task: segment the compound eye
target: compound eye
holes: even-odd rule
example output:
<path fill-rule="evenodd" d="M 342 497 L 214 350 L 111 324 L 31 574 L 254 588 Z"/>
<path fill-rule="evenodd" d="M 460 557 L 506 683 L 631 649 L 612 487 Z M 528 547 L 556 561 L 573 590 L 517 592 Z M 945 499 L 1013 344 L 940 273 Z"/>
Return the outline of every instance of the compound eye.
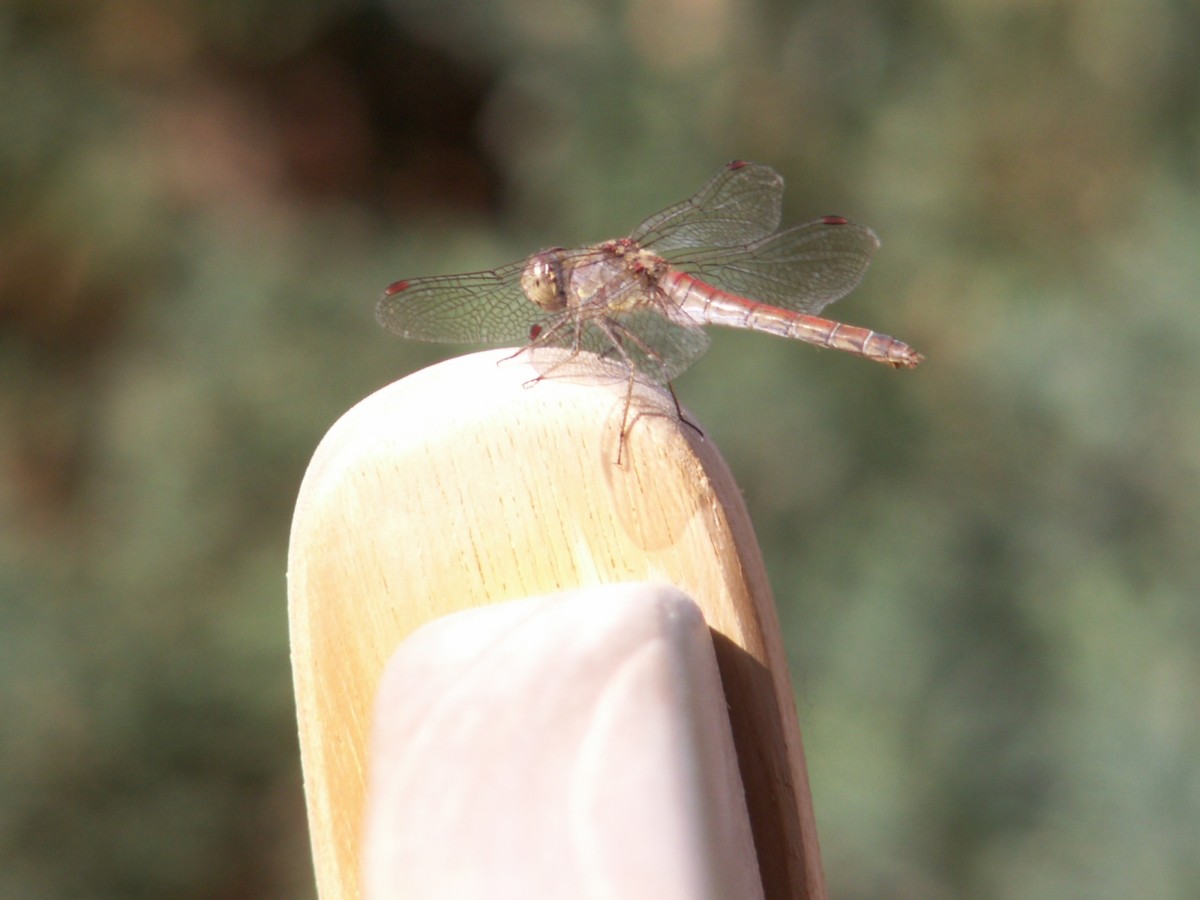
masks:
<path fill-rule="evenodd" d="M 560 288 L 558 273 L 559 267 L 548 251 L 531 256 L 521 276 L 521 287 L 528 298 L 540 307 L 551 311 L 565 308 L 565 299 Z"/>

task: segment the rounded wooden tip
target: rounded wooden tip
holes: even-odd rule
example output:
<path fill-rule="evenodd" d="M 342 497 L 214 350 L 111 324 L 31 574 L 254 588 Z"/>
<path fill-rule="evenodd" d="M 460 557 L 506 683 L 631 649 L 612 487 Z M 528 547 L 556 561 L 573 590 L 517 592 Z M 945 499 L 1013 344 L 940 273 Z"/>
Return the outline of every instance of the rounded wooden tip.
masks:
<path fill-rule="evenodd" d="M 627 382 L 611 369 L 561 370 L 543 380 L 523 359 L 504 349 L 452 359 L 383 388 L 347 412 L 322 439 L 303 481 L 292 524 L 288 585 L 293 667 L 309 820 L 319 888 L 323 897 L 356 896 L 371 708 L 380 673 L 396 646 L 419 625 L 449 613 L 502 601 L 621 581 L 673 583 L 696 601 L 713 633 L 766 896 L 815 897 L 824 895 L 803 754 L 778 623 L 757 545 L 739 492 L 718 452 L 697 428 L 680 421 L 669 393 L 635 384 L 624 447 L 619 447 Z"/>

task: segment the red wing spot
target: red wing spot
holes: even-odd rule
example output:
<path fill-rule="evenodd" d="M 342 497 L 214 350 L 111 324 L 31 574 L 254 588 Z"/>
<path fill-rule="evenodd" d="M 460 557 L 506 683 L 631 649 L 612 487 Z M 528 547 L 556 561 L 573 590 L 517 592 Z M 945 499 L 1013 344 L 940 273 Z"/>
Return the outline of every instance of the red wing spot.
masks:
<path fill-rule="evenodd" d="M 746 166 L 748 164 L 742 160 L 732 160 L 727 165 L 727 169 L 731 171 L 740 169 Z"/>
<path fill-rule="evenodd" d="M 821 217 L 820 222 L 827 225 L 844 225 L 849 224 L 849 220 L 840 216 L 829 215 Z"/>
<path fill-rule="evenodd" d="M 402 292 L 409 287 L 409 282 L 406 280 L 401 280 L 393 283 L 386 288 L 383 292 L 385 296 L 391 296 Z"/>
<path fill-rule="evenodd" d="M 535 341 L 539 337 L 542 331 L 542 326 L 538 324 L 535 324 L 531 326 L 529 333 L 529 341 Z"/>

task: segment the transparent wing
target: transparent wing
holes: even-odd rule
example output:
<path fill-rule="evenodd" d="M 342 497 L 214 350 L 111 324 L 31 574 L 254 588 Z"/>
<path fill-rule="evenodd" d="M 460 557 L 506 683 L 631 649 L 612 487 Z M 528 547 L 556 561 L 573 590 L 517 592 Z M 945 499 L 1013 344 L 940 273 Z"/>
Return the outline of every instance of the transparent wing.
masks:
<path fill-rule="evenodd" d="M 494 270 L 467 274 L 428 277 L 396 282 L 385 291 L 377 304 L 376 317 L 382 327 L 401 337 L 426 341 L 498 343 L 529 339 L 531 327 L 547 318 L 545 311 L 526 297 L 520 286 L 520 277 L 526 263 L 521 261 Z"/>
<path fill-rule="evenodd" d="M 785 309 L 811 314 L 817 314 L 827 305 L 847 294 L 860 282 L 873 255 L 880 245 L 878 238 L 869 228 L 835 217 L 827 217 L 788 229 L 742 246 L 694 252 L 676 260 L 676 265 L 727 291 Z"/>
<path fill-rule="evenodd" d="M 668 208 L 645 220 L 634 230 L 631 237 L 644 247 L 658 254 L 686 247 L 732 247 L 752 242 L 772 233 L 779 225 L 782 208 L 783 178 L 766 165 L 734 161 L 729 163 L 692 197 Z"/>
<path fill-rule="evenodd" d="M 709 338 L 702 329 L 694 325 L 672 321 L 655 309 L 646 308 L 633 311 L 585 317 L 576 322 L 565 316 L 552 323 L 532 344 L 532 362 L 537 369 L 547 368 L 537 350 L 546 347 L 588 352 L 624 365 L 629 365 L 648 381 L 660 384 L 671 380 L 684 370 L 709 347 Z M 557 364 L 559 357 L 550 357 L 552 363 Z"/>
<path fill-rule="evenodd" d="M 618 335 L 622 346 L 636 370 L 653 383 L 664 383 L 673 379 L 686 369 L 709 348 L 710 338 L 700 327 L 671 320 L 656 310 L 643 308 L 613 317 L 618 327 Z"/>

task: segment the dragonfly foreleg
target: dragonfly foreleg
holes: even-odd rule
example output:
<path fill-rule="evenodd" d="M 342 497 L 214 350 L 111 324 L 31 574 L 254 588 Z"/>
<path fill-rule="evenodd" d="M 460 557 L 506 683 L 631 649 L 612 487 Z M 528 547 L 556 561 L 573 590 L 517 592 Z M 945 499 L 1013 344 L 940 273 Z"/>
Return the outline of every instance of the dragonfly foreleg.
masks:
<path fill-rule="evenodd" d="M 579 320 L 561 319 L 548 327 L 536 326 L 531 335 L 530 343 L 519 349 L 511 356 L 500 361 L 506 361 L 523 353 L 546 347 L 560 346 L 569 353 L 542 368 L 538 375 L 523 384 L 527 388 L 532 387 L 545 378 L 550 377 L 557 369 L 574 361 L 580 355 L 581 324 Z M 555 338 L 568 329 L 575 331 L 569 345 L 555 344 Z"/>

